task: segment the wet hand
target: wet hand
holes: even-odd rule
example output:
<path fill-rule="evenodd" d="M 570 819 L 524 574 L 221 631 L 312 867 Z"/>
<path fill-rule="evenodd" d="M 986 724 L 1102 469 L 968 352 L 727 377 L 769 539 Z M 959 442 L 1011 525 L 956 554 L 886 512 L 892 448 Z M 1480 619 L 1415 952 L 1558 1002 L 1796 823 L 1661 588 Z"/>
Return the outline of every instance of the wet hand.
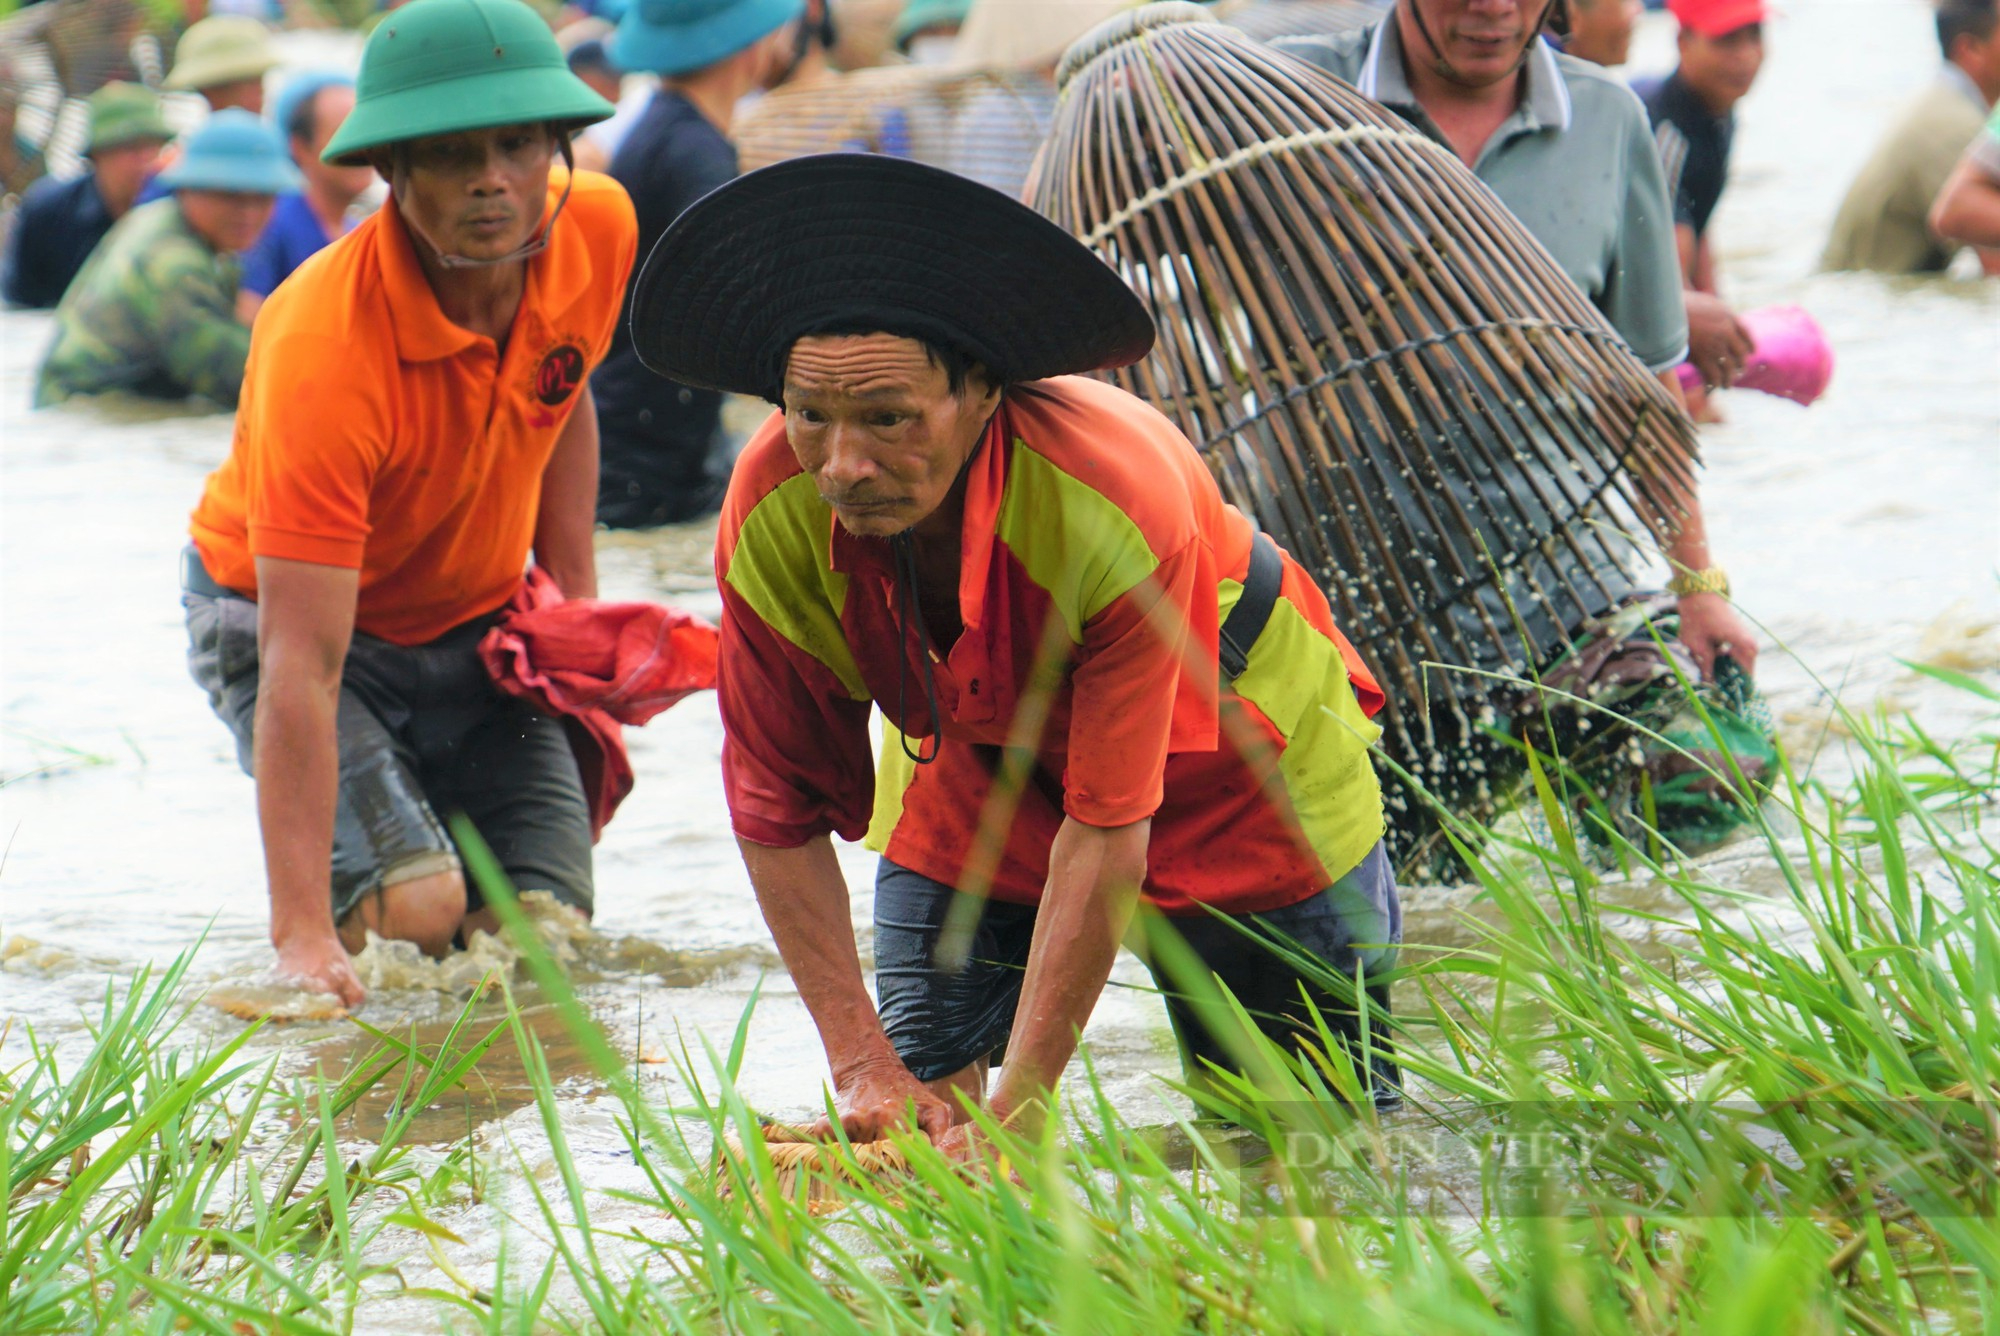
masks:
<path fill-rule="evenodd" d="M 962 1122 L 948 1129 L 942 1134 L 933 1138 L 934 1145 L 949 1160 L 957 1164 L 988 1167 L 996 1160 L 997 1153 L 990 1140 L 976 1123 Z"/>
<path fill-rule="evenodd" d="M 345 1006 L 352 1008 L 360 1005 L 366 994 L 345 948 L 337 936 L 329 930 L 324 936 L 296 937 L 277 943 L 277 973 L 284 981 L 308 990 L 337 996 Z"/>
<path fill-rule="evenodd" d="M 1023 1185 L 1019 1173 L 1005 1158 L 982 1127 L 968 1117 L 933 1139 L 934 1144 L 946 1158 L 958 1164 L 972 1167 L 983 1173 L 990 1172 L 996 1165 L 1004 1168 L 1008 1178 L 1017 1185 Z M 1033 1099 L 1010 1111 L 1003 1091 L 997 1090 L 987 1109 L 1008 1132 L 1031 1138 L 1040 1134 L 1046 1115 L 1046 1107 L 1041 1099 Z"/>
<path fill-rule="evenodd" d="M 891 1055 L 837 1078 L 835 1108 L 842 1130 L 851 1142 L 882 1140 L 892 1128 L 913 1126 L 935 1140 L 963 1118 L 960 1112 L 916 1079 L 900 1060 Z M 823 1117 L 812 1131 L 815 1136 L 832 1136 L 832 1123 Z"/>
<path fill-rule="evenodd" d="M 1754 349 L 1754 343 L 1747 330 L 1725 302 L 1712 294 L 1690 291 L 1685 294 L 1689 334 L 1689 356 L 1706 384 L 1714 388 L 1727 388 L 1734 383 Z"/>
<path fill-rule="evenodd" d="M 1753 676 L 1758 652 L 1752 629 L 1725 597 L 1712 593 L 1684 594 L 1678 601 L 1681 639 L 1697 662 L 1706 681 L 1715 679 L 1715 661 L 1718 654 L 1727 654 Z"/>

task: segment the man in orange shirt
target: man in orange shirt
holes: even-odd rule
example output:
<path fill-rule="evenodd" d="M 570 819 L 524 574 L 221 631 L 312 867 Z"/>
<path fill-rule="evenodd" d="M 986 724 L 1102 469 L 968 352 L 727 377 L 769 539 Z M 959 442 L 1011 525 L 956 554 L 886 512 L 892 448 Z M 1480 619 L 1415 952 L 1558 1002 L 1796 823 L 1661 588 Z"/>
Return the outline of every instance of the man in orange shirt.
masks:
<path fill-rule="evenodd" d="M 1113 271 L 1062 229 L 1002 193 L 938 169 L 890 157 L 842 154 L 803 158 L 739 178 L 694 204 L 661 238 L 633 294 L 632 337 L 641 358 L 676 381 L 765 397 L 781 405 L 738 460 L 724 505 L 715 561 L 724 604 L 717 686 L 724 725 L 723 779 L 738 840 L 766 922 L 825 1046 L 845 1131 L 866 1140 L 908 1114 L 957 1153 L 969 1152 L 962 1099 L 984 1097 L 990 1065 L 1005 1061 L 989 1101 L 998 1116 L 1032 1124 L 1072 1054 L 1140 899 L 1150 903 L 1276 1041 L 1320 1043 L 1305 998 L 1356 1061 L 1359 1097 L 1394 1105 L 1397 1075 L 1384 1055 L 1386 988 L 1400 936 L 1400 901 L 1384 847 L 1383 801 L 1367 754 L 1382 694 L 1334 626 L 1326 599 L 1303 569 L 1223 499 L 1204 461 L 1168 419 L 1125 391 L 1071 374 L 1139 359 L 1155 337 L 1144 308 Z M 876 998 L 865 990 L 833 833 L 880 850 L 874 905 Z M 1161 978 L 1191 1080 L 1237 1057 L 1168 974 Z M 1252 940 L 1256 925 L 1277 929 L 1319 960 L 1311 972 Z M 888 720 L 878 775 L 869 744 L 870 705 Z"/>
<path fill-rule="evenodd" d="M 613 108 L 571 75 L 547 26 L 522 0 L 415 0 L 377 26 L 363 55 L 356 107 L 324 151 L 327 162 L 367 162 L 392 184 L 393 203 L 305 264 L 267 301 L 256 323 L 232 451 L 195 509 L 184 573 L 192 671 L 236 736 L 243 765 L 255 777 L 280 971 L 355 1005 L 364 992 L 349 960 L 371 931 L 442 955 L 464 931 L 494 923 L 467 882 L 441 816 L 466 812 L 521 890 L 542 889 L 588 913 L 592 902 L 590 815 L 562 723 L 497 692 L 475 647 L 519 586 L 530 555 L 570 597 L 593 596 L 597 433 L 588 375 L 608 345 L 636 248 L 636 223 L 625 193 L 605 177 L 553 170 L 577 127 L 609 117 Z"/>

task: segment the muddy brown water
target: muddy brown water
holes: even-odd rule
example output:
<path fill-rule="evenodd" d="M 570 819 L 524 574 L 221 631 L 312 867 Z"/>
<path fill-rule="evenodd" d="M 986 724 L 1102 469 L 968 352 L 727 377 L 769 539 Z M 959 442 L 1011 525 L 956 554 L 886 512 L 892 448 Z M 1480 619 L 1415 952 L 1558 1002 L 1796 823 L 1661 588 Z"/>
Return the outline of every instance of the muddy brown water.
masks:
<path fill-rule="evenodd" d="M 1897 659 L 1925 659 L 1981 674 L 2000 669 L 2000 601 L 1994 582 L 2000 470 L 2000 282 L 1815 275 L 1813 265 L 1839 195 L 1885 119 L 1930 76 L 1936 59 L 1928 9 L 1916 0 L 1797 0 L 1771 25 L 1767 69 L 1742 111 L 1736 169 L 1715 226 L 1729 295 L 1743 306 L 1796 301 L 1825 325 L 1840 358 L 1830 393 L 1811 410 L 1748 393 L 1724 396 L 1729 422 L 1705 432 L 1708 525 L 1745 608 L 1767 628 L 1761 678 L 1794 752 L 1825 773 L 1844 764 L 1828 696 L 1914 709 L 1946 733 L 1976 717 L 1966 701 L 1914 677 Z M 46 315 L 0 312 L 0 848 L 0 1024 L 13 1020 L 0 1061 L 18 1058 L 26 1027 L 70 1050 L 87 1041 L 85 1022 L 107 985 L 191 948 L 199 986 L 243 986 L 267 963 L 266 914 L 251 790 L 226 735 L 186 673 L 175 569 L 187 512 L 229 443 L 229 418 L 112 404 L 27 413 L 32 370 L 50 329 Z M 597 851 L 599 918 L 572 966 L 579 993 L 663 1101 L 677 1098 L 671 1053 L 726 1045 L 753 991 L 761 985 L 741 1087 L 753 1106 L 783 1117 L 816 1107 L 825 1069 L 814 1031 L 774 958 L 730 837 L 718 776 L 720 729 L 712 697 L 695 697 L 630 737 L 639 785 Z M 1099 1075 L 1134 1122 L 1160 1118 L 1175 1106 L 1157 1079 L 1175 1073 L 1171 1041 L 1142 969 L 1125 957 L 1087 1035 Z M 501 1041 L 472 1087 L 422 1112 L 414 1136 L 442 1144 L 477 1128 L 482 1146 L 539 1174 L 548 1162 L 511 1041 Z M 604 594 L 667 599 L 713 614 L 707 525 L 600 541 Z M 566 1126 L 592 1188 L 638 1187 L 634 1168 L 578 1053 L 528 988 L 529 1017 L 562 1084 Z M 383 960 L 363 1020 L 434 1044 L 457 1013 L 464 986 Z M 308 1022 L 265 1031 L 255 1042 L 297 1072 L 316 1061 L 333 1077 L 370 1046 L 351 1026 Z M 1477 899 L 1464 887 L 1409 891 L 1408 940 L 1441 947 L 1464 941 Z M 1644 915 L 1673 909 L 1656 887 L 1612 888 L 1610 929 L 1640 941 L 1657 932 Z M 1759 849 L 1742 845 L 1711 857 L 1724 882 L 1775 893 L 1776 873 Z M 491 1260 L 499 1235 L 480 1207 L 450 1220 L 467 1242 L 453 1257 L 468 1270 Z M 1644 25 L 1634 68 L 1658 69 L 1671 59 L 1670 28 L 1655 15 Z M 872 858 L 843 849 L 865 953 Z M 185 1022 L 189 1041 L 231 1034 L 240 1023 L 204 1007 Z M 357 1108 L 345 1133 L 364 1139 L 382 1126 L 386 1094 Z M 343 48 L 310 38 L 313 63 Z"/>

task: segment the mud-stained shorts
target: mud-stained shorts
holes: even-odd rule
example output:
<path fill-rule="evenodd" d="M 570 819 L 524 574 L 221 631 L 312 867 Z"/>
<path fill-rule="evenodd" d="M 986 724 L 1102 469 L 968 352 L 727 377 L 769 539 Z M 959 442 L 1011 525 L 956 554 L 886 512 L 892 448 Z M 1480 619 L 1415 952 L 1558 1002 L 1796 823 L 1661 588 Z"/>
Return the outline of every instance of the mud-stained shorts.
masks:
<path fill-rule="evenodd" d="M 989 900 L 984 906 L 965 963 L 954 970 L 939 964 L 937 948 L 956 890 L 884 858 L 879 865 L 873 913 L 878 1011 L 891 1043 L 919 1081 L 937 1080 L 984 1058 L 999 1062 L 1004 1054 L 1019 999 L 1037 912 L 1035 906 Z M 1379 842 L 1361 863 L 1326 890 L 1299 903 L 1241 919 L 1278 931 L 1341 975 L 1352 979 L 1362 966 L 1374 978 L 1393 967 L 1402 932 L 1400 899 L 1386 847 Z M 1336 1035 L 1352 1040 L 1359 1027 L 1355 1009 L 1228 921 L 1206 914 L 1150 922 L 1171 925 L 1276 1043 L 1287 1044 L 1309 1027 L 1301 986 Z M 1201 1024 L 1191 1003 L 1156 969 L 1187 1074 L 1198 1077 L 1205 1061 L 1232 1068 L 1225 1046 Z M 1376 1102 L 1391 1103 L 1397 1080 L 1393 1063 L 1376 1056 Z M 1371 1007 L 1387 1014 L 1387 990 L 1369 985 Z M 1376 1043 L 1385 1039 L 1379 1015 L 1374 1030 Z"/>
<path fill-rule="evenodd" d="M 588 914 L 593 906 L 591 830 L 580 774 L 560 721 L 496 690 L 478 657 L 477 643 L 494 618 L 469 622 L 422 646 L 402 647 L 356 632 L 345 662 L 338 706 L 339 789 L 332 858 L 332 913 L 338 923 L 364 898 L 388 886 L 461 867 L 458 852 L 441 818 L 460 811 L 471 819 L 518 890 L 546 890 Z M 253 774 L 253 724 L 258 691 L 257 605 L 245 598 L 184 592 L 191 673 L 235 737 L 242 769 Z M 468 878 L 468 912 L 484 903 Z"/>

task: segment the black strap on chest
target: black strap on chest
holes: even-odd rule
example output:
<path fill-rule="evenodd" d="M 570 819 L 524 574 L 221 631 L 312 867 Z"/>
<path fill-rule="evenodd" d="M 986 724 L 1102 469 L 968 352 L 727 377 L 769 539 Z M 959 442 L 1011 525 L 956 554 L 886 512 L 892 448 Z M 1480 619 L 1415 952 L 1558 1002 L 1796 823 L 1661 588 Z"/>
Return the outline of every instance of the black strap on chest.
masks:
<path fill-rule="evenodd" d="M 1279 548 L 1267 534 L 1259 532 L 1254 535 L 1248 568 L 1240 597 L 1220 628 L 1219 656 L 1223 679 L 1231 682 L 1246 670 L 1251 649 L 1267 624 L 1280 592 L 1283 574 L 1283 563 Z"/>

